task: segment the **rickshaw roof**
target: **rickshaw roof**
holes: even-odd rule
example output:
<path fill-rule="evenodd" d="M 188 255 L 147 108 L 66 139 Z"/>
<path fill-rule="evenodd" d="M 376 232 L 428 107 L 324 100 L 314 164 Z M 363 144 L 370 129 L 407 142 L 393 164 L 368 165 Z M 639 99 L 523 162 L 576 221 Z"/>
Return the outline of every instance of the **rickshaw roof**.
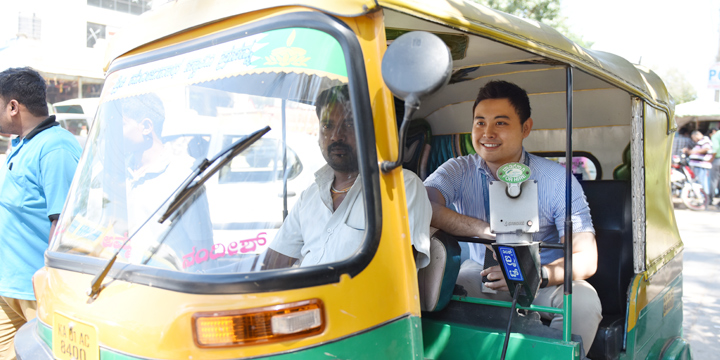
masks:
<path fill-rule="evenodd" d="M 645 67 L 631 63 L 622 57 L 606 52 L 586 49 L 570 40 L 548 25 L 532 20 L 524 19 L 492 9 L 468 0 L 342 0 L 274 0 L 256 1 L 234 0 L 180 0 L 170 2 L 142 15 L 133 26 L 129 26 L 113 39 L 106 56 L 106 69 L 115 58 L 146 45 L 193 28 L 224 20 L 240 14 L 283 6 L 300 6 L 316 9 L 336 16 L 354 17 L 382 8 L 389 9 L 464 32 L 480 35 L 535 54 L 571 65 L 633 94 L 667 111 L 671 119 L 673 114 L 673 103 L 661 79 L 654 73 Z"/>

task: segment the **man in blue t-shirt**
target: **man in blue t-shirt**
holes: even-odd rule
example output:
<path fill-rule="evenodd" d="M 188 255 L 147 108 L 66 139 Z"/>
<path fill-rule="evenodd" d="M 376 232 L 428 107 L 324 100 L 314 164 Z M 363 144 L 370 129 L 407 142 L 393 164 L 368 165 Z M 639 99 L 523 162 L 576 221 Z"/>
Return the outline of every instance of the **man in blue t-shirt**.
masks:
<path fill-rule="evenodd" d="M 26 322 L 35 317 L 36 303 L 31 280 L 34 273 L 44 266 L 44 254 L 54 231 L 60 213 L 63 208 L 81 151 L 80 145 L 71 133 L 60 127 L 54 116 L 48 116 L 45 81 L 36 71 L 27 68 L 13 68 L 0 72 L 0 132 L 18 135 L 12 142 L 12 149 L 7 154 L 4 177 L 0 187 L 0 359 L 15 359 L 13 344 L 16 331 Z"/>
<path fill-rule="evenodd" d="M 526 91 L 514 84 L 503 81 L 492 81 L 481 88 L 473 107 L 472 144 L 477 153 L 448 160 L 424 181 L 432 206 L 432 226 L 454 235 L 494 239 L 489 224 L 488 184 L 496 178 L 498 168 L 510 162 L 521 162 L 531 168 L 530 180 L 537 180 L 540 230 L 533 235 L 533 240 L 548 243 L 564 243 L 565 195 L 565 170 L 563 166 L 525 151 L 521 142 L 529 135 L 533 125 L 529 100 Z M 572 331 L 582 337 L 585 352 L 589 351 L 602 316 L 599 298 L 594 288 L 584 280 L 593 275 L 597 267 L 597 247 L 588 205 L 580 184 L 572 177 L 573 262 Z M 501 269 L 497 265 L 483 269 L 485 246 L 478 244 L 470 244 L 470 258 L 462 264 L 457 282 L 467 290 L 468 296 L 511 300 Z M 540 253 L 542 276 L 541 288 L 532 304 L 541 306 L 563 308 L 564 260 L 562 250 L 545 249 Z M 542 313 L 541 316 L 551 321 L 550 328 L 562 329 L 563 315 Z M 498 293 L 489 296 L 484 287 Z M 482 276 L 487 276 L 488 282 L 482 283 Z"/>

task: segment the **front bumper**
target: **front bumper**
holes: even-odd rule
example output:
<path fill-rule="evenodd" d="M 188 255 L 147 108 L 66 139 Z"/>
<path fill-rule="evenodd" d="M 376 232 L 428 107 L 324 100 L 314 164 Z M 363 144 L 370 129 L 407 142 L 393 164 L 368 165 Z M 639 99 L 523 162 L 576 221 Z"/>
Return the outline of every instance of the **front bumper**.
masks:
<path fill-rule="evenodd" d="M 33 319 L 21 327 L 15 335 L 14 345 L 16 354 L 18 360 L 54 360 L 51 349 L 39 335 L 37 319 Z"/>

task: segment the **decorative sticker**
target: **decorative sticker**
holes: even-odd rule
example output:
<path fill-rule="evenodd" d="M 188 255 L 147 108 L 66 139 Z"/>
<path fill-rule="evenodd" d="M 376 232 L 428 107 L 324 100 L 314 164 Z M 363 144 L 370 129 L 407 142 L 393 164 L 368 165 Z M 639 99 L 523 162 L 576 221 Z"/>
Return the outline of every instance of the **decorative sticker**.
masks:
<path fill-rule="evenodd" d="M 674 293 L 674 288 L 670 288 L 663 297 L 663 317 L 665 317 L 673 308 L 675 304 Z"/>
<path fill-rule="evenodd" d="M 249 254 L 260 254 L 268 249 L 269 244 L 277 233 L 277 229 L 266 229 L 264 230 L 254 230 L 232 231 L 228 232 L 227 237 L 220 234 L 211 248 L 199 248 L 193 247 L 191 252 L 183 255 L 183 268 L 187 269 L 207 261 L 211 261 L 227 257 L 234 257 Z"/>
<path fill-rule="evenodd" d="M 321 76 L 347 83 L 347 71 L 344 54 L 341 46 L 332 36 L 319 30 L 303 28 L 287 28 L 257 34 L 211 46 L 172 57 L 151 62 L 115 72 L 106 78 L 103 102 L 154 91 L 165 87 L 181 86 L 249 74 L 272 73 L 294 73 Z"/>
<path fill-rule="evenodd" d="M 112 233 L 112 226 L 108 227 L 103 227 L 102 225 L 94 223 L 83 217 L 78 215 L 73 220 L 67 227 L 61 227 L 58 231 L 58 238 L 62 237 L 62 243 L 64 247 L 69 247 L 75 252 L 83 254 L 92 254 L 96 256 L 100 255 L 99 252 L 104 252 L 104 247 L 99 245 L 98 241 L 106 238 L 107 234 Z"/>
<path fill-rule="evenodd" d="M 506 275 L 509 280 L 516 281 L 523 281 L 524 279 L 520 270 L 519 264 L 515 253 L 513 248 L 500 246 L 498 247 L 500 251 L 500 255 L 505 271 Z"/>
<path fill-rule="evenodd" d="M 521 163 L 513 162 L 514 163 L 509 163 L 502 166 L 497 170 L 497 178 L 501 181 L 512 184 L 516 184 L 521 183 L 529 179 L 531 173 L 529 167 Z"/>

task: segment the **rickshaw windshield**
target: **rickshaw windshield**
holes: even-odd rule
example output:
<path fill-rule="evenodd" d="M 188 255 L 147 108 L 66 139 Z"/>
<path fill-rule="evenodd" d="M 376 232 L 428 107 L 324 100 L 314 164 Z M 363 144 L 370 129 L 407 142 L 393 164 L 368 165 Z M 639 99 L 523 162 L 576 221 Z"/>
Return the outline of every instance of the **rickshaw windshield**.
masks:
<path fill-rule="evenodd" d="M 270 248 L 296 261 L 286 266 L 308 266 L 345 260 L 357 251 L 364 238 L 365 217 L 363 207 L 343 219 L 353 236 L 340 250 L 334 249 L 321 257 L 309 250 L 297 228 L 307 216 L 299 216 L 302 209 L 292 209 L 301 201 L 308 204 L 304 191 L 316 186 L 322 177 L 332 173 L 324 154 L 331 145 L 318 134 L 323 131 L 321 110 L 329 103 L 318 104 L 319 99 L 333 91 L 340 95 L 333 96 L 333 109 L 342 109 L 339 119 L 343 124 L 347 143 L 355 144 L 351 102 L 348 95 L 348 76 L 343 49 L 335 38 L 319 30 L 303 28 L 286 28 L 263 32 L 116 71 L 107 77 L 95 125 L 92 129 L 64 212 L 51 251 L 108 259 L 119 249 L 118 261 L 185 272 L 216 273 L 263 271 L 265 267 L 265 256 Z M 232 144 L 267 125 L 273 129 L 233 159 L 205 183 L 163 224 L 158 221 L 177 189 L 203 160 L 212 158 Z M 294 224 L 282 230 L 287 211 Z M 123 242 L 136 231 L 131 240 L 123 247 Z"/>

